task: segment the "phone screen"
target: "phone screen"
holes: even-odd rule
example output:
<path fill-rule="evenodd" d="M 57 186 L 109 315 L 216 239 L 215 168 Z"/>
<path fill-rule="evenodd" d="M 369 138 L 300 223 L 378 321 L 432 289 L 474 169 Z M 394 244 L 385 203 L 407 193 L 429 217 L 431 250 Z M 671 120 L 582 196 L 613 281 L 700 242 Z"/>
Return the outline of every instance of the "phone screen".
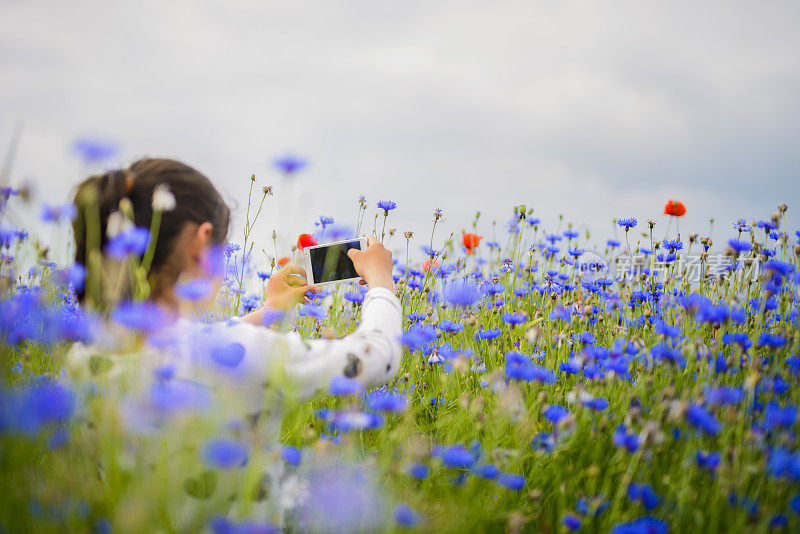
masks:
<path fill-rule="evenodd" d="M 361 249 L 361 243 L 358 239 L 341 243 L 309 249 L 312 270 L 315 283 L 320 283 L 355 278 L 359 276 L 356 272 L 353 263 L 347 255 L 348 250 L 352 248 Z"/>

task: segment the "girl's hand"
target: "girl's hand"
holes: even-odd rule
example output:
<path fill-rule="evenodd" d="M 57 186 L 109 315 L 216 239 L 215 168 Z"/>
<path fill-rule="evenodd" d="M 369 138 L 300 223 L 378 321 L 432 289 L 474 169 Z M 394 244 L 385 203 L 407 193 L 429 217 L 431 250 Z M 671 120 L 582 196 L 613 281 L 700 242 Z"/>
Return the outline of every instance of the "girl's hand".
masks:
<path fill-rule="evenodd" d="M 299 302 L 308 302 L 306 295 L 309 291 L 317 292 L 321 289 L 316 286 L 309 286 L 306 277 L 306 271 L 303 267 L 289 264 L 270 277 L 267 286 L 267 292 L 264 307 L 277 310 L 287 310 L 291 308 Z"/>
<path fill-rule="evenodd" d="M 369 236 L 368 241 L 368 246 L 366 250 L 351 249 L 347 252 L 348 256 L 353 262 L 356 271 L 363 279 L 362 283 L 367 283 L 370 287 L 383 287 L 394 292 L 394 286 L 392 276 L 392 268 L 393 268 L 391 252 L 384 247 L 381 242 Z"/>
<path fill-rule="evenodd" d="M 258 325 L 263 324 L 265 310 L 269 309 L 274 310 L 286 311 L 299 302 L 308 302 L 307 292 L 317 292 L 321 289 L 316 286 L 309 286 L 305 277 L 306 273 L 305 269 L 296 265 L 288 265 L 271 276 L 267 285 L 267 296 L 262 307 L 242 317 L 244 321 Z"/>

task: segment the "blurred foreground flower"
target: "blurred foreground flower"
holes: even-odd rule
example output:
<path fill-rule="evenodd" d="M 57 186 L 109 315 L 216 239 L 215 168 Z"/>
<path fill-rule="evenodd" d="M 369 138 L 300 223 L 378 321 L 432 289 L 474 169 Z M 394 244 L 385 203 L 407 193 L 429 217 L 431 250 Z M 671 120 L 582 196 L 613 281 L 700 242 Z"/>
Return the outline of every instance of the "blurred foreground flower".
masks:
<path fill-rule="evenodd" d="M 72 146 L 73 150 L 80 155 L 86 164 L 91 164 L 100 163 L 113 157 L 117 152 L 118 148 L 116 144 L 110 142 L 86 138 L 82 138 L 75 141 Z"/>

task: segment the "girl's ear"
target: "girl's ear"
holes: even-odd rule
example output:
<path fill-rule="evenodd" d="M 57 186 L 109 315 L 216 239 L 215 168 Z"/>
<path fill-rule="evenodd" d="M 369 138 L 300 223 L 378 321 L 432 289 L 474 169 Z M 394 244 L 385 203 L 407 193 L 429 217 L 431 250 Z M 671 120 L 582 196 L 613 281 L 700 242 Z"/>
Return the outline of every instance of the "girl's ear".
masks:
<path fill-rule="evenodd" d="M 192 233 L 189 240 L 189 253 L 191 257 L 198 258 L 207 250 L 211 243 L 211 239 L 213 230 L 213 225 L 209 222 L 204 222 L 197 226 L 195 230 Z"/>
<path fill-rule="evenodd" d="M 207 248 L 210 244 L 213 231 L 213 224 L 209 222 L 205 222 L 200 224 L 197 231 L 198 237 L 203 249 Z"/>

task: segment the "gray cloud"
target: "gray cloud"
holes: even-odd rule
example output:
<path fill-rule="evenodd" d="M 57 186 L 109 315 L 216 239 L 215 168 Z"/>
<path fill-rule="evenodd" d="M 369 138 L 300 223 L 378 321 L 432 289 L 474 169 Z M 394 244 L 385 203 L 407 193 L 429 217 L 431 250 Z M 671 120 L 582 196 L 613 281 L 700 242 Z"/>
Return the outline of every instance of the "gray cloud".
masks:
<path fill-rule="evenodd" d="M 122 164 L 144 154 L 177 157 L 210 174 L 230 199 L 243 203 L 252 172 L 262 184 L 279 183 L 279 194 L 262 226 L 265 237 L 276 226 L 294 231 L 311 227 L 313 217 L 323 212 L 343 221 L 355 219 L 357 195 L 396 200 L 400 206 L 389 221 L 395 227 L 426 233 L 433 208 L 442 207 L 447 216 L 441 235 L 467 227 L 477 209 L 503 224 L 514 204 L 525 202 L 553 226 L 560 212 L 577 225 L 588 225 L 599 239 L 610 236 L 612 217 L 633 215 L 666 224 L 660 213 L 667 198 L 681 198 L 690 209 L 680 229 L 707 232 L 709 216 L 726 225 L 736 217 L 769 217 L 779 201 L 789 202 L 792 231 L 800 220 L 790 205 L 799 197 L 800 156 L 793 145 L 800 136 L 799 6 L 794 2 L 439 2 L 243 2 L 147 1 L 132 3 L 79 0 L 72 3 L 5 1 L 0 26 L 0 143 L 9 139 L 15 120 L 25 125 L 14 180 L 35 178 L 45 201 L 60 201 L 85 171 L 68 148 L 77 135 L 96 135 L 120 142 Z M 309 157 L 313 164 L 292 186 L 299 196 L 291 222 L 276 220 L 282 185 L 267 160 L 289 148 Z"/>

